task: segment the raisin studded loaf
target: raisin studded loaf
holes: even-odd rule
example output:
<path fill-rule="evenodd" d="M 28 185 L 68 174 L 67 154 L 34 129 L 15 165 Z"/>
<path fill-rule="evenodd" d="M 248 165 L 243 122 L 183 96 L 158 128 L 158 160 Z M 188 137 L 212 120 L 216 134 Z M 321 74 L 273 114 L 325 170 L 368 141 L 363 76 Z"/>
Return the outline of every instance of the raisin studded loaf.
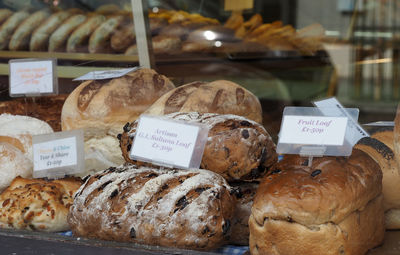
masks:
<path fill-rule="evenodd" d="M 193 249 L 214 249 L 229 239 L 231 222 L 235 203 L 235 198 L 230 187 L 223 178 L 212 172 L 205 170 L 161 170 L 144 167 L 140 168 L 130 164 L 114 168 L 110 168 L 88 178 L 78 191 L 68 217 L 68 221 L 74 234 L 78 236 L 139 243 Z"/>
<path fill-rule="evenodd" d="M 382 175 L 379 165 L 364 152 L 354 149 L 350 158 L 338 157 L 328 157 L 314 158 L 311 167 L 308 166 L 308 160 L 295 155 L 287 155 L 263 181 L 256 193 L 249 222 L 250 232 L 250 250 L 252 255 L 265 254 L 284 255 L 288 254 L 327 255 L 341 255 L 345 254 L 358 255 L 363 255 L 370 249 L 382 243 L 385 231 L 383 205 L 382 186 Z"/>
<path fill-rule="evenodd" d="M 54 232 L 68 230 L 67 217 L 69 209 L 73 202 L 73 196 L 82 183 L 80 179 L 72 178 L 67 178 L 58 180 L 50 181 L 39 179 L 25 179 L 17 176 L 7 189 L 0 194 L 0 228 L 8 228 Z"/>
<path fill-rule="evenodd" d="M 253 180 L 262 177 L 271 165 L 272 166 L 277 160 L 277 155 L 275 149 L 275 145 L 266 130 L 259 124 L 243 117 L 232 115 L 222 115 L 210 113 L 203 114 L 193 112 L 189 113 L 174 113 L 164 116 L 167 118 L 195 123 L 201 123 L 209 127 L 208 140 L 206 143 L 200 168 L 216 172 L 224 177 L 228 181 L 239 180 Z M 129 155 L 133 139 L 135 135 L 138 122 L 136 121 L 125 125 L 123 134 L 119 136 L 122 153 L 126 161 L 137 164 L 143 163 L 130 159 Z"/>

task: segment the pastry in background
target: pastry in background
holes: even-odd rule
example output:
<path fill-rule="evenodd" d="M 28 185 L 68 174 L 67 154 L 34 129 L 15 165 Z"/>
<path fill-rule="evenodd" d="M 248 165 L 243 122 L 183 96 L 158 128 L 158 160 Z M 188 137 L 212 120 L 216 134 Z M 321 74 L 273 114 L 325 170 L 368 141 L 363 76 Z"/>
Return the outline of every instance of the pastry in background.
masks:
<path fill-rule="evenodd" d="M 68 178 L 51 181 L 47 181 L 42 179 L 25 179 L 17 176 L 12 182 L 10 186 L 0 194 L 0 228 L 53 232 L 65 231 L 69 229 L 67 221 L 67 217 L 69 209 L 73 202 L 74 195 L 82 183 L 80 179 Z"/>
<path fill-rule="evenodd" d="M 68 217 L 68 222 L 75 236 L 137 243 L 189 249 L 206 250 L 215 249 L 227 242 L 231 232 L 231 225 L 235 203 L 235 198 L 230 187 L 222 177 L 212 172 L 205 170 L 154 169 L 145 167 L 139 168 L 131 164 L 127 164 L 116 168 L 110 168 L 88 178 L 78 191 Z"/>
<path fill-rule="evenodd" d="M 262 123 L 262 112 L 261 105 L 257 97 L 249 91 L 237 84 L 233 82 L 225 80 L 218 80 L 211 82 L 194 82 L 183 85 L 170 91 L 158 99 L 145 113 L 153 115 L 163 115 L 175 112 L 192 112 L 207 113 L 230 114 L 238 115 L 257 122 Z"/>
<path fill-rule="evenodd" d="M 381 244 L 384 238 L 385 229 L 382 188 L 382 173 L 379 166 L 369 155 L 355 148 L 350 158 L 340 157 L 321 157 L 313 159 L 311 167 L 308 167 L 308 159 L 295 155 L 285 155 L 284 159 L 276 165 L 270 175 L 266 176 L 260 184 L 255 197 L 249 222 L 250 232 L 250 250 L 252 255 L 265 254 L 297 254 L 318 255 L 322 254 L 339 255 L 345 254 L 364 255 L 368 250 Z"/>
<path fill-rule="evenodd" d="M 14 13 L 1 25 L 0 30 L 0 50 L 7 50 L 10 39 L 14 32 L 17 28 L 25 19 L 29 17 L 29 13 L 24 11 L 19 11 Z"/>
<path fill-rule="evenodd" d="M 210 113 L 201 114 L 196 112 L 186 113 L 181 113 L 177 112 L 164 116 L 172 120 L 185 121 L 192 123 L 198 123 L 206 125 L 209 129 L 208 138 L 205 147 L 200 167 L 217 173 L 224 177 L 227 181 L 233 181 L 240 180 L 251 181 L 259 179 L 265 175 L 268 170 L 277 160 L 276 147 L 268 133 L 260 124 L 242 117 L 234 115 L 208 114 Z M 136 134 L 136 130 L 138 121 L 125 125 L 123 134 L 119 136 L 122 153 L 126 162 L 142 165 L 147 163 L 145 163 L 130 159 L 129 155 L 133 140 Z"/>
<path fill-rule="evenodd" d="M 122 77 L 118 78 L 103 80 L 92 80 L 86 81 L 79 85 L 69 96 L 66 100 L 63 107 L 61 117 L 62 130 L 84 129 L 85 137 L 86 170 L 102 170 L 111 166 L 116 166 L 124 162 L 119 147 L 119 142 L 116 137 L 126 122 L 137 119 L 152 103 L 165 93 L 175 88 L 172 82 L 166 77 L 155 72 L 154 70 L 142 68 L 134 71 Z"/>

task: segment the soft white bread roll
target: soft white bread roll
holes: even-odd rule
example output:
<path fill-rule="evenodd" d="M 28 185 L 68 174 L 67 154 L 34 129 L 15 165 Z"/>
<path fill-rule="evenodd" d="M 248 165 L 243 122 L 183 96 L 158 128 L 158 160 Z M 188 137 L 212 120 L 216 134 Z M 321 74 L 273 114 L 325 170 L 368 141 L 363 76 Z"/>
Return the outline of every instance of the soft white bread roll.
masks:
<path fill-rule="evenodd" d="M 393 150 L 394 146 L 394 137 L 392 128 L 386 128 L 378 131 L 371 135 L 371 137 L 366 137 L 360 140 L 354 147 L 365 152 L 379 164 L 383 173 L 383 180 L 382 178 L 383 185 L 384 205 L 386 224 L 385 223 L 387 229 L 400 229 L 400 174 L 398 170 L 398 163 Z"/>
<path fill-rule="evenodd" d="M 32 176 L 32 162 L 26 157 L 24 153 L 14 146 L 6 142 L 0 142 L 0 191 L 1 191 L 8 187 L 12 181 L 15 177 L 20 176 L 27 178 Z"/>
<path fill-rule="evenodd" d="M 175 112 L 192 112 L 207 113 L 230 114 L 238 115 L 257 122 L 262 123 L 262 112 L 261 105 L 257 97 L 249 91 L 233 82 L 225 80 L 218 80 L 209 83 L 203 82 L 194 82 L 179 87 L 165 94 L 152 105 L 145 113 L 155 115 L 163 115 Z"/>
<path fill-rule="evenodd" d="M 109 80 L 95 80 L 85 81 L 74 90 L 65 101 L 62 111 L 61 118 L 62 130 L 80 129 L 81 127 L 85 132 L 85 151 L 89 156 L 86 161 L 87 165 L 86 169 L 103 170 L 105 165 L 112 166 L 106 162 L 113 162 L 113 165 L 118 165 L 124 162 L 118 145 L 119 143 L 116 137 L 126 123 L 136 119 L 156 100 L 165 93 L 174 88 L 173 83 L 166 77 L 157 73 L 153 70 L 149 69 L 139 69 L 122 77 Z"/>
<path fill-rule="evenodd" d="M 295 155 L 285 155 L 284 159 L 276 165 L 276 169 L 262 181 L 258 189 L 255 197 L 249 222 L 250 232 L 250 250 L 252 255 L 263 255 L 267 254 L 282 255 L 293 254 L 322 255 L 341 255 L 345 254 L 358 255 L 363 255 L 370 249 L 379 245 L 383 242 L 385 232 L 382 187 L 382 174 L 379 166 L 369 155 L 355 148 L 350 157 L 322 157 L 313 159 L 311 167 L 308 166 L 308 159 Z"/>
<path fill-rule="evenodd" d="M 0 114 L 0 141 L 10 143 L 17 148 L 24 152 L 27 157 L 30 161 L 33 161 L 32 142 L 32 136 L 36 135 L 52 133 L 53 129 L 45 122 L 35 118 L 26 116 L 6 114 Z"/>

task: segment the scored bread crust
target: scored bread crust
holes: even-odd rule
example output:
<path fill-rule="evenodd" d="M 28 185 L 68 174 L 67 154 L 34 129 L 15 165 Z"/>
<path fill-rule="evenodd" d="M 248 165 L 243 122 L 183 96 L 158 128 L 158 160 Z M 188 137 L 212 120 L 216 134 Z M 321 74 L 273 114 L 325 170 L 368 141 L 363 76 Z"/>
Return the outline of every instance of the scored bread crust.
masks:
<path fill-rule="evenodd" d="M 209 83 L 203 82 L 193 82 L 179 87 L 165 94 L 152 105 L 145 113 L 155 115 L 163 115 L 175 112 L 193 112 L 208 113 L 231 114 L 242 116 L 262 124 L 262 112 L 261 105 L 257 97 L 249 91 L 233 82 L 225 80 L 218 80 Z"/>
<path fill-rule="evenodd" d="M 284 160 L 277 164 L 271 175 L 267 176 L 260 185 L 254 200 L 250 222 L 250 250 L 254 254 L 363 254 L 369 249 L 382 242 L 385 228 L 382 201 L 382 175 L 379 165 L 367 154 L 355 148 L 350 158 L 338 157 L 329 157 L 313 158 L 312 167 L 308 167 L 308 159 L 293 155 L 285 155 Z M 291 244 L 286 241 L 293 240 Z M 304 249 L 308 250 L 304 253 Z"/>
<path fill-rule="evenodd" d="M 68 217 L 68 221 L 75 235 L 101 239 L 134 242 L 146 244 L 195 249 L 212 249 L 220 246 L 229 238 L 235 199 L 230 188 L 224 179 L 216 174 L 206 170 L 179 170 L 173 169 L 163 170 L 144 167 L 140 168 L 129 164 L 115 168 L 110 168 L 88 178 L 78 191 Z"/>
<path fill-rule="evenodd" d="M 40 179 L 25 179 L 17 176 L 7 189 L 0 194 L 0 228 L 7 228 L 33 230 L 51 232 L 64 231 L 69 229 L 67 222 L 67 216 L 69 208 L 72 204 L 75 191 L 80 187 L 81 183 L 80 179 L 70 178 L 65 180 L 47 181 Z"/>
<path fill-rule="evenodd" d="M 67 98 L 62 109 L 61 120 L 62 129 L 67 130 L 85 128 L 86 133 L 109 133 L 116 136 L 127 121 L 135 120 L 156 100 L 162 95 L 175 87 L 171 81 L 166 77 L 155 72 L 154 70 L 143 68 L 126 75 L 122 77 L 109 80 L 93 80 L 85 81 L 74 90 Z"/>
<path fill-rule="evenodd" d="M 260 124 L 242 117 L 234 115 L 224 115 L 208 113 L 202 114 L 196 112 L 186 113 L 181 113 L 177 112 L 165 116 L 165 118 L 192 123 L 198 123 L 206 125 L 209 129 L 208 138 L 205 147 L 201 163 L 200 168 L 216 172 L 229 181 L 239 180 L 255 180 L 262 177 L 267 171 L 277 160 L 276 147 L 267 131 Z M 125 125 L 123 134 L 119 136 L 121 149 L 124 159 L 128 162 L 136 164 L 144 164 L 130 158 L 130 152 L 133 140 L 136 134 L 137 121 Z"/>

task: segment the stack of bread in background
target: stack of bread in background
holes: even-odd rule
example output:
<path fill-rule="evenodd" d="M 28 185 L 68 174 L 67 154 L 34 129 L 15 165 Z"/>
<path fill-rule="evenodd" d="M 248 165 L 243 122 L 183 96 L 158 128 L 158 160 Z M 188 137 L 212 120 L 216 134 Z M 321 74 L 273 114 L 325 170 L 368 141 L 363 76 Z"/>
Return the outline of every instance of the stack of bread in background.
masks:
<path fill-rule="evenodd" d="M 218 20 L 202 16 L 196 13 L 189 13 L 184 11 L 164 10 L 149 13 L 150 32 L 152 36 L 153 49 L 156 54 L 174 54 L 198 52 L 261 52 L 269 50 L 290 51 L 295 51 L 302 55 L 312 55 L 322 49 L 321 42 L 324 36 L 324 30 L 319 25 L 313 25 L 297 32 L 291 25 L 283 25 L 280 21 L 264 24 L 260 15 L 256 14 L 246 22 L 240 13 L 234 13 L 223 26 Z M 53 12 L 49 10 L 41 10 L 31 13 L 24 11 L 13 12 L 7 9 L 0 9 L 0 50 L 21 51 L 32 51 L 102 53 L 122 53 L 128 55 L 137 55 L 136 39 L 131 12 L 120 8 L 116 5 L 110 6 L 101 6 L 93 12 L 85 12 L 75 8 Z"/>

